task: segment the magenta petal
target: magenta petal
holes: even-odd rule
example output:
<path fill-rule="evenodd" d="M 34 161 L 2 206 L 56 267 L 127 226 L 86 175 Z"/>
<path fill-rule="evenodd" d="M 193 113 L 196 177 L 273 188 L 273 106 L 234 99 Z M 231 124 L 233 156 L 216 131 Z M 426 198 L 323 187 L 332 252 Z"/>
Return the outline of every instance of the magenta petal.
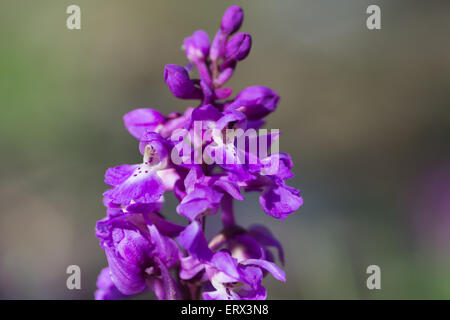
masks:
<path fill-rule="evenodd" d="M 217 110 L 217 108 L 210 104 L 206 105 L 204 105 L 197 108 L 192 112 L 192 120 L 195 121 L 209 121 L 207 120 L 215 121 L 221 117 L 221 113 Z"/>
<path fill-rule="evenodd" d="M 256 290 L 261 286 L 261 282 L 263 278 L 263 273 L 260 267 L 254 266 L 244 266 L 246 267 L 242 267 L 243 281 L 246 283 L 254 290 Z M 250 259 L 246 260 L 249 261 Z M 263 261 L 265 260 L 260 260 Z"/>
<path fill-rule="evenodd" d="M 192 221 L 185 229 L 177 238 L 178 241 L 185 250 L 192 256 L 197 259 L 204 261 L 209 260 L 212 254 L 211 250 L 209 249 L 207 244 L 206 239 L 201 229 L 201 224 L 197 221 Z"/>
<path fill-rule="evenodd" d="M 114 187 L 121 184 L 122 183 L 127 179 L 130 177 L 133 172 L 138 166 L 139 165 L 131 165 L 126 164 L 118 166 L 112 168 L 108 168 L 105 174 L 105 183 L 110 186 Z"/>
<path fill-rule="evenodd" d="M 240 278 L 240 274 L 238 270 L 238 264 L 236 259 L 226 252 L 219 251 L 214 254 L 211 260 L 211 264 L 216 268 L 227 275 L 228 276 L 232 278 L 238 279 Z"/>
<path fill-rule="evenodd" d="M 244 233 L 243 234 L 239 234 L 234 237 L 233 245 L 231 248 L 234 257 L 240 261 L 248 259 L 266 259 L 265 255 L 264 250 L 261 243 L 260 243 L 254 238 L 248 234 Z M 232 249 L 236 246 L 239 250 L 235 251 Z"/>
<path fill-rule="evenodd" d="M 159 268 L 161 271 L 161 276 L 164 288 L 165 295 L 164 298 L 166 300 L 177 300 L 181 299 L 181 294 L 177 284 L 170 273 L 165 264 L 160 262 L 159 263 L 157 258 L 156 260 L 158 263 Z"/>
<path fill-rule="evenodd" d="M 179 250 L 177 244 L 173 240 L 162 235 L 154 224 L 148 227 L 152 244 L 153 246 L 152 250 L 157 253 L 160 260 L 166 265 L 170 267 L 178 262 L 178 256 Z"/>
<path fill-rule="evenodd" d="M 255 265 L 260 267 L 268 271 L 269 272 L 277 279 L 284 282 L 286 281 L 286 279 L 284 271 L 282 270 L 277 266 L 273 263 L 265 260 L 257 259 L 247 259 L 249 260 L 242 261 L 241 264 L 248 265 Z"/>
<path fill-rule="evenodd" d="M 184 226 L 178 225 L 167 220 L 163 218 L 163 217 L 156 213 L 151 213 L 150 216 L 151 221 L 154 223 L 157 228 L 159 232 L 165 236 L 171 237 L 175 237 L 179 235 L 184 229 Z"/>
<path fill-rule="evenodd" d="M 241 125 L 236 127 L 246 128 L 245 127 L 246 121 L 246 117 L 243 113 L 236 110 L 230 110 L 224 112 L 222 117 L 218 120 L 216 124 L 216 129 L 221 130 L 227 127 L 231 122 L 234 122 Z"/>
<path fill-rule="evenodd" d="M 188 59 L 194 62 L 199 62 L 203 60 L 208 56 L 210 47 L 210 42 L 208 34 L 202 30 L 197 30 L 189 37 L 184 39 L 184 46 L 186 53 Z"/>
<path fill-rule="evenodd" d="M 181 214 L 192 221 L 202 214 L 207 214 L 212 215 L 216 213 L 221 199 L 223 194 L 212 189 L 212 188 L 200 185 L 196 185 L 194 189 L 188 193 L 177 207 L 177 213 Z"/>
<path fill-rule="evenodd" d="M 277 153 L 269 156 L 261 160 L 264 167 L 262 172 L 266 175 L 272 175 L 284 180 L 294 177 L 294 175 L 291 170 L 293 164 L 289 154 L 283 153 Z"/>
<path fill-rule="evenodd" d="M 214 184 L 217 188 L 218 187 L 229 194 L 234 198 L 238 200 L 243 200 L 245 199 L 243 195 L 241 194 L 239 186 L 237 184 L 230 181 L 224 180 L 219 180 L 214 183 Z"/>
<path fill-rule="evenodd" d="M 259 225 L 254 225 L 249 227 L 249 234 L 257 241 L 262 245 L 265 246 L 271 246 L 276 248 L 277 249 L 279 258 L 282 264 L 284 264 L 284 252 L 280 242 L 278 241 L 266 227 Z"/>
<path fill-rule="evenodd" d="M 196 259 L 191 256 L 187 256 L 189 257 L 182 258 L 180 261 L 181 263 L 180 278 L 184 280 L 188 280 L 193 278 L 194 277 L 201 271 L 204 269 L 204 263 L 203 263 Z"/>
<path fill-rule="evenodd" d="M 119 291 L 124 294 L 129 295 L 136 294 L 142 292 L 146 287 L 145 279 L 144 278 L 143 273 L 140 267 L 134 264 L 128 263 L 119 257 L 114 253 L 114 249 L 110 248 L 106 248 L 105 251 L 111 272 L 111 278 L 113 282 Z"/>
<path fill-rule="evenodd" d="M 240 290 L 239 294 L 240 294 L 242 300 L 265 300 L 267 297 L 267 293 L 265 288 L 261 285 L 259 285 L 256 289 L 248 290 L 244 289 L 246 288 Z"/>
<path fill-rule="evenodd" d="M 152 248 L 151 247 L 149 242 L 141 233 L 136 230 L 127 230 L 115 229 L 114 232 L 120 232 L 120 240 L 116 245 L 117 254 L 127 263 L 139 266 L 144 266 L 148 258 L 147 252 L 150 252 Z"/>
<path fill-rule="evenodd" d="M 159 202 L 145 203 L 135 203 L 131 204 L 128 206 L 126 208 L 127 213 L 134 213 L 147 214 L 161 211 L 163 205 L 163 201 L 157 201 Z"/>
<path fill-rule="evenodd" d="M 133 135 L 136 139 L 140 139 L 144 133 L 148 130 L 155 131 L 158 126 L 163 123 L 165 119 L 163 115 L 156 110 L 148 108 L 140 108 L 132 111 L 124 115 L 123 119 L 125 126 L 132 136 Z"/>
<path fill-rule="evenodd" d="M 227 294 L 225 290 L 215 290 L 217 291 L 205 292 L 202 295 L 202 296 L 204 300 L 230 300 L 230 296 Z"/>
<path fill-rule="evenodd" d="M 166 160 L 168 156 L 167 144 L 167 140 L 161 137 L 159 133 L 152 132 L 150 131 L 146 131 L 141 138 L 139 144 L 139 148 L 140 152 L 144 155 L 145 149 L 148 145 L 150 147 L 152 155 L 149 161 L 149 165 L 155 165 L 161 162 Z"/>
<path fill-rule="evenodd" d="M 160 178 L 152 172 L 145 173 L 145 170 L 139 172 L 137 168 L 131 176 L 121 184 L 111 190 L 106 191 L 104 195 L 109 197 L 117 203 L 124 205 L 129 205 L 131 201 L 142 203 L 149 203 L 158 201 L 164 192 L 164 187 Z"/>
<path fill-rule="evenodd" d="M 118 300 L 127 297 L 127 295 L 122 294 L 115 286 L 111 279 L 110 268 L 106 266 L 100 273 L 96 284 L 98 289 L 96 290 L 94 295 L 96 300 Z"/>
<path fill-rule="evenodd" d="M 303 199 L 294 192 L 290 187 L 282 185 L 273 185 L 262 192 L 260 196 L 260 203 L 266 213 L 271 216 L 275 218 L 283 220 L 290 214 L 296 211 L 303 203 Z"/>

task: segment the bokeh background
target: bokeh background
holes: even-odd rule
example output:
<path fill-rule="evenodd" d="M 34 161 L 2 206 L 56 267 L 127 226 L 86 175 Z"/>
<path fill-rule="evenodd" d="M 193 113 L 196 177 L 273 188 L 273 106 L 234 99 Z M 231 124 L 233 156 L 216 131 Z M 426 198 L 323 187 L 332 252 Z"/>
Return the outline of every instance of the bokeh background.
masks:
<path fill-rule="evenodd" d="M 173 98 L 163 82 L 163 66 L 169 63 L 184 64 L 186 60 L 180 48 L 183 38 L 200 28 L 212 35 L 216 32 L 223 11 L 231 4 L 241 4 L 246 12 L 242 31 L 251 33 L 254 41 L 251 55 L 240 64 L 231 84 L 236 92 L 248 85 L 266 85 L 280 93 L 282 99 L 277 112 L 269 116 L 267 128 L 281 128 L 280 148 L 293 156 L 295 177 L 290 184 L 302 190 L 305 205 L 283 223 L 263 214 L 254 194 L 237 206 L 238 220 L 243 226 L 260 222 L 270 227 L 285 246 L 287 282 L 281 283 L 268 277 L 265 281 L 271 299 L 415 299 L 450 298 L 450 41 L 450 3 L 446 1 L 287 0 L 205 1 L 84 0 L 62 1 L 3 0 L 0 5 L 0 299 L 92 299 L 97 275 L 107 262 L 94 234 L 95 221 L 106 215 L 100 197 L 104 189 L 103 176 L 105 168 L 124 163 L 136 163 L 140 157 L 135 140 L 124 129 L 121 115 L 137 107 L 153 107 L 164 113 L 183 110 L 192 104 Z M 370 32 L 365 25 L 368 4 L 379 4 L 382 11 L 382 30 Z M 372 264 L 380 265 L 382 274 L 382 290 L 369 291 L 366 287 L 366 267 Z M 80 265 L 82 273 L 82 289 L 70 291 L 66 288 L 66 267 L 72 264 Z M 82 30 L 69 31 L 66 27 L 66 9 L 71 3 L 81 6 Z M 163 212 L 172 220 L 185 223 L 175 212 L 173 197 Z M 213 218 L 209 228 L 210 235 L 220 228 Z"/>

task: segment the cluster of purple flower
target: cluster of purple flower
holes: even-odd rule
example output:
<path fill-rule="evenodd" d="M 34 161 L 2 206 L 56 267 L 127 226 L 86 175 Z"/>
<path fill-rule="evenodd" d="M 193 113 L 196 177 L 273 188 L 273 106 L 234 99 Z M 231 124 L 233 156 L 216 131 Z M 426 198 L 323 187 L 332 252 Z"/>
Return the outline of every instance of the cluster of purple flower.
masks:
<path fill-rule="evenodd" d="M 279 260 L 284 263 L 283 250 L 280 244 L 264 226 L 254 226 L 244 229 L 236 224 L 233 211 L 233 199 L 244 200 L 243 192 L 259 192 L 262 209 L 273 218 L 283 219 L 303 205 L 299 190 L 286 185 L 285 180 L 293 177 L 290 155 L 283 153 L 273 153 L 257 159 L 251 163 L 215 164 L 184 162 L 175 164 L 171 157 L 174 153 L 181 157 L 192 157 L 194 154 L 183 154 L 178 145 L 186 142 L 170 139 L 177 128 L 192 131 L 194 121 L 202 121 L 201 135 L 211 128 L 222 130 L 233 128 L 258 129 L 264 124 L 263 118 L 276 109 L 279 99 L 278 94 L 269 88 L 258 86 L 244 88 L 234 99 L 228 100 L 233 90 L 223 86 L 230 78 L 239 62 L 249 55 L 252 41 L 249 34 L 236 32 L 242 24 L 243 14 L 241 7 L 231 6 L 224 14 L 220 28 L 211 44 L 208 35 L 203 31 L 197 31 L 184 40 L 184 49 L 190 62 L 187 66 L 167 65 L 164 71 L 164 79 L 173 95 L 182 99 L 200 99 L 199 107 L 187 109 L 184 114 L 174 113 L 165 116 L 155 110 L 144 108 L 134 110 L 123 116 L 126 129 L 139 141 L 139 149 L 143 157 L 142 163 L 108 168 L 104 182 L 112 188 L 103 193 L 107 216 L 96 224 L 96 235 L 105 251 L 109 266 L 100 273 L 97 284 L 96 299 L 117 299 L 151 290 L 161 299 L 266 299 L 266 290 L 261 284 L 262 278 L 269 273 L 278 280 L 285 281 L 285 273 L 274 263 L 275 258 L 270 249 L 277 249 Z M 177 213 L 190 220 L 186 227 L 167 221 L 161 213 L 165 191 L 172 191 L 178 200 Z M 204 234 L 205 217 L 216 213 L 220 210 L 224 229 L 208 242 Z M 236 145 L 229 141 L 220 145 L 228 156 L 236 156 Z M 273 161 L 279 161 L 276 172 L 265 173 L 264 168 Z M 215 142 L 213 137 L 202 137 L 202 147 Z M 191 79 L 190 74 L 194 67 L 198 69 L 199 79 Z M 256 157 L 244 150 L 246 158 Z"/>

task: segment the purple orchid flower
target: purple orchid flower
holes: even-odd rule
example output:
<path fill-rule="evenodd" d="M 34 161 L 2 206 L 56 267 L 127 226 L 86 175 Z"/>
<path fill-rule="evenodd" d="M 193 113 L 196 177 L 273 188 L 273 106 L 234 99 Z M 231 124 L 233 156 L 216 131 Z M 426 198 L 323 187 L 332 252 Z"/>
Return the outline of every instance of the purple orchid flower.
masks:
<path fill-rule="evenodd" d="M 263 258 L 265 254 L 262 245 L 259 257 L 257 252 L 249 255 L 238 254 L 239 260 L 228 251 L 224 250 L 213 252 L 208 245 L 204 236 L 199 222 L 194 221 L 179 235 L 178 240 L 190 255 L 181 259 L 182 271 L 179 275 L 187 280 L 191 279 L 201 272 L 204 273 L 200 281 L 207 282 L 214 290 L 203 292 L 203 298 L 209 300 L 258 300 L 266 298 L 266 290 L 261 284 L 265 272 L 269 272 L 277 279 L 284 282 L 286 280 L 284 272 L 273 263 Z M 245 242 L 249 246 L 254 246 L 258 247 L 258 242 L 249 235 Z M 241 247 L 242 243 L 235 237 L 230 241 L 226 238 L 224 242 L 235 243 L 231 246 L 235 246 L 237 241 Z M 209 245 L 213 247 L 218 245 L 217 240 Z M 264 230 L 265 237 L 272 238 L 267 236 L 266 230 Z M 249 245 L 249 240 L 254 242 Z M 240 251 L 235 248 L 235 252 Z M 254 258 L 255 253 L 258 258 Z"/>
<path fill-rule="evenodd" d="M 145 203 L 145 204 L 158 202 L 166 190 L 171 190 L 178 177 L 174 169 L 169 167 L 168 151 L 166 147 L 167 143 L 161 136 L 153 132 L 147 132 L 142 138 L 140 144 L 140 150 L 144 155 L 142 164 L 128 165 L 123 165 L 108 169 L 105 175 L 105 183 L 114 188 L 106 191 L 103 195 L 113 202 L 125 206 L 135 203 Z"/>
<path fill-rule="evenodd" d="M 98 277 L 97 284 L 97 289 L 94 295 L 96 300 L 119 300 L 124 298 L 128 296 L 119 291 L 113 282 L 111 276 L 110 268 L 106 266 L 100 273 Z"/>
<path fill-rule="evenodd" d="M 197 167 L 189 172 L 184 181 L 186 193 L 177 208 L 177 212 L 192 221 L 206 215 L 212 215 L 216 213 L 219 208 L 223 195 L 226 194 L 231 196 L 239 200 L 243 200 L 244 198 L 240 192 L 238 185 L 227 177 L 225 174 L 217 175 L 205 176 L 201 170 Z"/>
<path fill-rule="evenodd" d="M 105 251 L 109 266 L 110 279 L 118 291 L 124 295 L 132 295 L 137 294 L 147 289 L 152 289 L 159 299 L 176 299 L 179 295 L 179 290 L 169 271 L 171 267 L 175 266 L 178 260 L 178 247 L 174 241 L 160 233 L 156 225 L 151 223 L 151 219 L 146 216 L 138 214 L 133 214 L 111 219 L 107 218 L 97 223 L 96 234 L 100 241 L 100 245 Z M 99 279 L 99 289 L 106 290 L 105 286 L 108 282 L 104 280 L 104 274 L 101 282 Z M 109 290 L 113 290 L 112 285 L 108 285 Z"/>
<path fill-rule="evenodd" d="M 96 223 L 96 235 L 106 256 L 109 265 L 100 272 L 95 299 L 111 300 L 125 298 L 149 290 L 153 291 L 158 299 L 237 299 L 242 300 L 265 299 L 268 294 L 262 283 L 264 277 L 269 274 L 281 281 L 287 281 L 284 272 L 275 264 L 276 258 L 284 265 L 284 252 L 280 243 L 267 228 L 257 225 L 244 229 L 237 224 L 233 207 L 234 200 L 245 201 L 244 192 L 259 192 L 259 201 L 264 212 L 277 219 L 284 220 L 304 203 L 299 191 L 285 183 L 294 176 L 292 171 L 293 163 L 289 155 L 278 151 L 279 131 L 254 135 L 265 123 L 263 119 L 276 110 L 280 99 L 275 90 L 262 86 L 245 87 L 232 99 L 233 90 L 225 86 L 237 67 L 250 53 L 253 38 L 247 33 L 237 33 L 243 22 L 243 10 L 238 6 L 231 6 L 226 10 L 212 44 L 206 31 L 198 30 L 184 40 L 183 48 L 189 62 L 185 67 L 169 63 L 164 69 L 164 81 L 173 95 L 180 99 L 198 100 L 198 105 L 186 109 L 184 113 L 173 112 L 165 116 L 155 109 L 139 108 L 129 112 L 122 117 L 126 128 L 139 142 L 139 151 L 143 158 L 141 162 L 109 168 L 105 174 L 105 183 L 112 188 L 103 193 L 103 203 L 106 208 L 106 217 Z M 186 226 L 174 224 L 163 215 L 165 192 L 172 192 L 179 201 L 175 212 L 186 218 Z M 204 234 L 205 219 L 220 212 L 223 229 L 208 242 Z M 197 68 L 199 78 L 192 78 L 192 68 Z"/>

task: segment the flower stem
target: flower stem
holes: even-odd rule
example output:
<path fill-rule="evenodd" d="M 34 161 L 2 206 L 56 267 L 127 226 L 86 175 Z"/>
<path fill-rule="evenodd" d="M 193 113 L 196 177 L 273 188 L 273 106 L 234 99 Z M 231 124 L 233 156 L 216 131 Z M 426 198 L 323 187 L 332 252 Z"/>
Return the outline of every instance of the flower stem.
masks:
<path fill-rule="evenodd" d="M 235 225 L 235 222 L 233 210 L 233 200 L 231 196 L 225 193 L 221 201 L 222 211 L 222 222 L 225 228 L 226 227 L 230 227 Z"/>

